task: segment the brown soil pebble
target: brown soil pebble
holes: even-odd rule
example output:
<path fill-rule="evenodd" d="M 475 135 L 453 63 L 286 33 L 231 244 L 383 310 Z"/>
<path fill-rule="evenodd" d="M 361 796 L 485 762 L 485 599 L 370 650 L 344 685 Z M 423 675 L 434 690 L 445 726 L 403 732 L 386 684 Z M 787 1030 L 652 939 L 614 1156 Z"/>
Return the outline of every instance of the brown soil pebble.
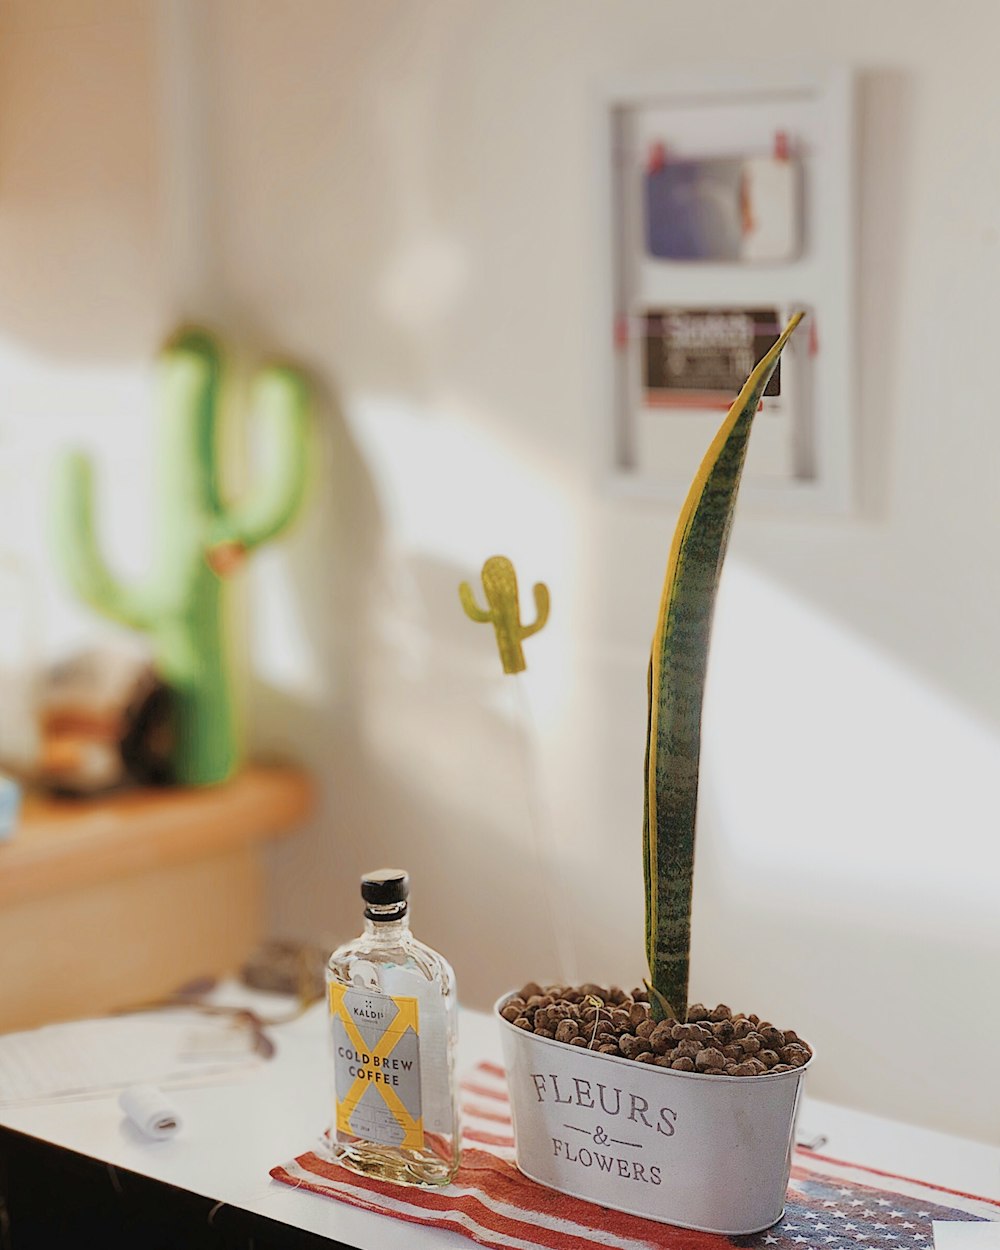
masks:
<path fill-rule="evenodd" d="M 726 1075 L 743 1076 L 751 1076 L 756 1075 L 756 1070 L 754 1066 L 748 1062 L 740 1063 L 726 1066 Z"/>
<path fill-rule="evenodd" d="M 531 981 L 503 1004 L 499 1014 L 516 1027 L 544 1038 L 637 1062 L 695 1074 L 745 1077 L 794 1071 L 810 1060 L 813 1051 L 793 1030 L 782 1030 L 752 1014 L 735 1013 L 724 1003 L 711 1008 L 699 1003 L 690 1006 L 685 1020 L 653 1021 L 646 990 L 636 989 L 629 994 L 617 986 L 603 987 L 591 982 L 580 987 L 541 986 Z"/>
<path fill-rule="evenodd" d="M 676 1048 L 676 1057 L 689 1057 L 694 1059 L 703 1048 L 702 1042 L 692 1039 L 679 1042 Z"/>
<path fill-rule="evenodd" d="M 635 1058 L 640 1054 L 648 1050 L 648 1045 L 643 1039 L 629 1034 L 624 1034 L 619 1039 L 619 1048 L 623 1056 L 630 1059 Z"/>

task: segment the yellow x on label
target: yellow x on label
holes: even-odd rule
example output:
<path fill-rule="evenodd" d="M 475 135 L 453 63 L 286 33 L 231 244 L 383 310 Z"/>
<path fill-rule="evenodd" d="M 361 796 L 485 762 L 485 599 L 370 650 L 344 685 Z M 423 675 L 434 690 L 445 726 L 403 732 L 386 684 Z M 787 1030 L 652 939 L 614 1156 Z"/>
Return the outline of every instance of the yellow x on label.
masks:
<path fill-rule="evenodd" d="M 397 1014 L 377 1045 L 371 1050 L 362 1038 L 352 1017 L 345 1004 L 346 986 L 330 983 L 330 1015 L 340 1019 L 347 1035 L 359 1056 L 370 1053 L 372 1066 L 378 1068 L 378 1062 L 389 1058 L 393 1050 L 409 1028 L 419 1037 L 418 1002 L 416 998 L 404 997 L 390 999 L 397 1008 Z M 337 1128 L 346 1133 L 353 1133 L 350 1123 L 350 1118 L 367 1089 L 373 1086 L 377 1090 L 391 1115 L 404 1132 L 401 1148 L 422 1149 L 424 1145 L 424 1136 L 422 1116 L 414 1118 L 390 1085 L 370 1081 L 359 1075 L 343 1098 L 337 1097 Z"/>

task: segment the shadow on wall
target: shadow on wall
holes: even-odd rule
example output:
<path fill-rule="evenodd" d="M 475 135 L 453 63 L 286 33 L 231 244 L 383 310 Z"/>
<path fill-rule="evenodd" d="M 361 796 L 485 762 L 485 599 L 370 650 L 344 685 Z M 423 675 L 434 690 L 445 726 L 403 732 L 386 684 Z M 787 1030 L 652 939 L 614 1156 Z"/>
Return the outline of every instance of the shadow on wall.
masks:
<path fill-rule="evenodd" d="M 307 503 L 299 524 L 275 553 L 277 567 L 260 567 L 249 594 L 249 619 L 256 636 L 251 643 L 257 675 L 251 678 L 251 718 L 255 743 L 269 750 L 292 751 L 318 768 L 326 764 L 324 737 L 313 732 L 340 720 L 353 733 L 359 707 L 359 670 L 356 659 L 369 626 L 372 585 L 382 543 L 382 519 L 374 484 L 345 423 L 337 396 L 319 379 L 318 371 L 307 369 L 314 399 L 314 455 Z"/>
<path fill-rule="evenodd" d="M 322 818 L 300 837 L 270 848 L 271 912 L 288 936 L 322 938 L 331 946 L 354 933 L 360 925 L 357 879 L 369 867 L 388 861 L 434 873 L 433 897 L 450 899 L 448 917 L 420 910 L 420 872 L 414 878 L 415 927 L 420 935 L 451 950 L 459 977 L 482 1004 L 540 961 L 553 942 L 539 874 L 525 871 L 525 855 L 535 855 L 527 759 L 535 744 L 511 678 L 502 676 L 491 630 L 474 628 L 461 611 L 456 588 L 469 570 L 430 557 L 397 555 L 386 549 L 382 512 L 376 490 L 332 392 L 317 390 L 318 453 L 313 496 L 303 520 L 282 548 L 262 555 L 249 595 L 254 657 L 248 709 L 255 752 L 295 757 L 314 772 L 323 790 Z M 289 610 L 271 631 L 268 598 L 284 596 Z M 495 933 L 509 934 L 503 958 L 497 958 Z M 517 926 L 509 926 L 505 912 L 516 899 Z M 456 930 L 469 936 L 459 952 L 451 939 Z M 525 845 L 511 847 L 511 828 L 521 831 Z M 482 985 L 482 969 L 489 968 L 497 984 Z"/>
<path fill-rule="evenodd" d="M 903 249 L 912 157 L 914 88 L 911 76 L 898 70 L 884 69 L 859 74 L 857 88 L 860 126 L 858 164 L 861 169 L 857 269 L 860 276 L 877 263 L 881 281 L 859 284 L 857 337 L 860 464 L 859 505 L 862 514 L 873 519 L 884 519 L 889 507 L 890 459 L 899 431 L 892 428 L 894 385 L 892 369 L 886 364 L 901 360 L 900 304 L 903 298 Z"/>
<path fill-rule="evenodd" d="M 439 908 L 446 899 L 448 915 L 430 915 L 419 910 L 419 879 L 415 880 L 415 926 L 453 958 L 465 1000 L 484 1007 L 529 970 L 555 974 L 555 954 L 543 875 L 552 871 L 550 848 L 535 841 L 547 835 L 535 822 L 544 818 L 535 799 L 533 767 L 539 746 L 525 698 L 525 677 L 502 674 L 492 629 L 471 624 L 459 606 L 457 587 L 469 571 L 438 559 L 413 555 L 395 566 L 393 602 L 404 605 L 402 616 L 370 652 L 368 699 L 371 731 L 362 734 L 372 771 L 370 792 L 381 823 L 379 837 L 388 855 L 415 863 L 434 875 L 433 889 Z"/>

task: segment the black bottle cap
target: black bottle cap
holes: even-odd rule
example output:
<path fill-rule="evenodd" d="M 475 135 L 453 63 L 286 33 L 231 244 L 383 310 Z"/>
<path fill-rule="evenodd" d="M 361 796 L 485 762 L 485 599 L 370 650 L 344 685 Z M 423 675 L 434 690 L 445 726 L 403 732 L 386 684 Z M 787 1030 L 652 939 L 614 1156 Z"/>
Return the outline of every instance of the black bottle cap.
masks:
<path fill-rule="evenodd" d="M 365 914 L 370 920 L 390 920 L 397 919 L 406 914 L 409 891 L 409 878 L 406 870 L 387 868 L 364 873 L 361 880 L 361 895 L 366 904 Z"/>

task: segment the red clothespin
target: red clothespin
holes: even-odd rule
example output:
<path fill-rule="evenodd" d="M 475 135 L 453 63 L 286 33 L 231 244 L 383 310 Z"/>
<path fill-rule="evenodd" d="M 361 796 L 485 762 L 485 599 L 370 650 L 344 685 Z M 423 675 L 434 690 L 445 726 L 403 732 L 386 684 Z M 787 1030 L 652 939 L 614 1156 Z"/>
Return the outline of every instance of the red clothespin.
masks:
<path fill-rule="evenodd" d="M 815 314 L 809 320 L 809 328 L 808 351 L 810 357 L 815 357 L 818 353 L 819 347 L 817 325 Z"/>
<path fill-rule="evenodd" d="M 647 173 L 650 174 L 660 172 L 665 166 L 667 162 L 667 154 L 665 144 L 661 141 L 657 141 L 650 146 L 647 162 Z"/>
<path fill-rule="evenodd" d="M 625 350 L 628 343 L 628 318 L 626 313 L 620 313 L 615 316 L 613 333 L 614 341 L 614 345 L 617 350 Z"/>
<path fill-rule="evenodd" d="M 786 161 L 790 158 L 788 133 L 784 131 L 776 131 L 774 135 L 773 155 L 775 160 Z"/>

